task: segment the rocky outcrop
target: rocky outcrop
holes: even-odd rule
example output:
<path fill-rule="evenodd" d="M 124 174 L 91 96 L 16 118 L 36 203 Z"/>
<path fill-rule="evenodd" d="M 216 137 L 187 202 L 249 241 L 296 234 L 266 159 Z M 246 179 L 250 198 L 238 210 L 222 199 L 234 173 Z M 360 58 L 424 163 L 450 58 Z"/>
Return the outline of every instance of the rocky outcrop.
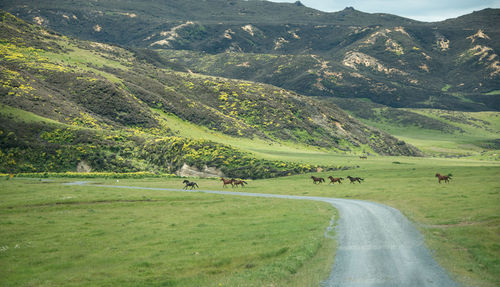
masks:
<path fill-rule="evenodd" d="M 88 173 L 92 171 L 92 169 L 90 165 L 85 161 L 80 161 L 77 165 L 76 170 L 77 172 Z"/>
<path fill-rule="evenodd" d="M 190 166 L 185 163 L 184 164 L 176 173 L 176 175 L 184 177 L 199 177 L 203 178 L 216 177 L 223 177 L 225 176 L 223 172 L 218 169 L 214 167 L 209 167 L 205 165 L 201 170 L 194 166 Z"/>

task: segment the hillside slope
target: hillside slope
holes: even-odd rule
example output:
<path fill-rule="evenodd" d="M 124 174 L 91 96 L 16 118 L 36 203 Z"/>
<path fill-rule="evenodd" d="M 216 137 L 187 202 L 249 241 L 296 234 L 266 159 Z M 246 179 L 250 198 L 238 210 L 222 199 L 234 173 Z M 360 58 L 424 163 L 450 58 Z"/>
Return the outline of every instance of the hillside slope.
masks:
<path fill-rule="evenodd" d="M 174 134 L 161 114 L 174 115 L 179 118 L 214 131 L 236 137 L 257 138 L 271 142 L 293 143 L 351 152 L 373 152 L 381 154 L 419 155 L 417 150 L 383 132 L 360 123 L 332 104 L 327 104 L 269 85 L 178 72 L 157 68 L 137 60 L 132 53 L 124 49 L 94 42 L 82 42 L 52 33 L 21 21 L 7 13 L 1 12 L 0 59 L 2 68 L 0 72 L 0 102 L 3 110 L 14 109 L 12 113 L 2 113 L 2 152 L 10 160 L 22 154 L 20 146 L 38 144 L 33 151 L 42 149 L 44 144 L 55 143 L 54 154 L 61 144 L 78 151 L 78 143 L 89 144 L 100 142 L 99 146 L 106 145 L 108 154 L 128 150 L 127 155 L 139 159 L 136 165 L 131 163 L 123 168 L 133 170 L 147 169 L 155 161 L 148 156 L 142 157 L 136 153 L 143 142 L 169 142 L 185 141 L 188 151 L 208 148 L 203 155 L 193 156 L 189 162 L 199 164 L 204 162 L 220 168 L 229 165 L 221 159 L 216 159 L 216 150 L 225 149 L 225 155 L 237 152 L 210 142 L 190 145 L 189 140 L 177 140 L 171 138 Z M 172 165 L 172 155 L 165 157 L 158 155 L 155 163 L 173 172 L 183 164 L 180 159 Z M 42 117 L 32 128 L 33 123 L 26 123 L 23 116 L 11 116 L 16 114 L 27 115 L 17 111 L 26 111 Z M 71 162 L 54 168 L 65 169 L 82 159 L 82 153 L 76 156 L 66 156 Z M 150 153 L 169 154 L 159 143 Z M 97 148 L 87 153 L 87 160 Z M 94 164 L 105 170 L 106 165 Z M 41 166 L 34 166 L 33 170 L 41 170 Z M 99 161 L 98 156 L 91 161 Z M 76 136 L 82 133 L 88 136 Z M 106 140 L 107 131 L 110 139 Z"/>
<path fill-rule="evenodd" d="M 368 98 L 377 103 L 397 107 L 439 108 L 453 110 L 499 110 L 498 92 L 500 88 L 499 29 L 500 13 L 499 9 L 487 9 L 454 19 L 435 23 L 424 23 L 386 14 L 368 14 L 350 8 L 334 13 L 326 13 L 295 4 L 283 4 L 264 1 L 221 0 L 199 1 L 166 1 L 150 0 L 141 2 L 109 0 L 94 2 L 89 6 L 85 1 L 57 1 L 57 5 L 49 1 L 3 1 L 0 7 L 25 19 L 67 34 L 91 40 L 118 44 L 131 47 L 166 50 L 163 54 L 173 65 L 212 75 L 264 82 L 311 96 L 331 96 L 343 98 Z M 190 51 L 185 53 L 171 52 L 179 50 Z"/>
<path fill-rule="evenodd" d="M 480 159 L 500 160 L 500 112 L 468 112 L 433 109 L 393 108 L 363 100 L 335 98 L 329 97 L 322 100 L 335 103 L 358 119 L 371 126 L 376 127 L 417 147 L 428 156 L 451 157 L 466 157 Z"/>

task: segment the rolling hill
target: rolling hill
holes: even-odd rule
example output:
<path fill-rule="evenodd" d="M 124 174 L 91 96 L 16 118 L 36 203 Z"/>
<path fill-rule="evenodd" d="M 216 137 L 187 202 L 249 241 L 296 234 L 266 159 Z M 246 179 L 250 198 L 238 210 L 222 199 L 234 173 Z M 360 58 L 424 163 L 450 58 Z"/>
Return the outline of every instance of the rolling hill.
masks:
<path fill-rule="evenodd" d="M 300 4 L 282 4 L 263 1 L 222 0 L 200 1 L 166 1 L 150 0 L 141 2 L 108 0 L 89 3 L 75 1 L 33 1 L 3 1 L 0 7 L 24 19 L 66 34 L 89 40 L 148 50 L 148 52 L 136 52 L 149 61 L 198 73 L 267 83 L 308 96 L 369 99 L 376 103 L 392 107 L 429 108 L 469 111 L 499 110 L 498 92 L 500 88 L 499 31 L 500 10 L 487 9 L 457 18 L 435 23 L 424 23 L 392 15 L 363 13 L 350 7 L 336 13 L 327 13 L 308 8 Z M 151 49 L 159 50 L 158 54 L 151 54 Z"/>
<path fill-rule="evenodd" d="M 75 40 L 22 21 L 5 12 L 1 12 L 0 42 L 1 80 L 0 96 L 2 124 L 1 140 L 2 154 L 2 171 L 57 171 L 74 170 L 82 160 L 96 170 L 177 172 L 185 164 L 202 169 L 206 166 L 219 168 L 226 174 L 242 177 L 264 177 L 313 170 L 312 166 L 255 159 L 247 150 L 241 151 L 223 144 L 227 138 L 256 140 L 266 144 L 305 145 L 339 152 L 372 153 L 395 155 L 420 155 L 419 151 L 386 133 L 362 124 L 333 104 L 327 104 L 272 85 L 175 71 L 169 68 L 161 68 L 141 61 L 129 50 L 101 43 Z M 178 138 L 179 133 L 169 128 L 173 120 L 205 129 L 206 133 L 223 135 L 219 143 L 198 138 Z M 248 169 L 255 164 L 256 170 Z"/>

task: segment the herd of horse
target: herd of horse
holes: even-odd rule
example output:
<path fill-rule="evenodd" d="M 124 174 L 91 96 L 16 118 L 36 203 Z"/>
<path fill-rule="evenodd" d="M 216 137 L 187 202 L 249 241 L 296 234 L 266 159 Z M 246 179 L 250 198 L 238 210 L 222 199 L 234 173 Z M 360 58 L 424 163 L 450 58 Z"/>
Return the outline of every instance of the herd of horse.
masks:
<path fill-rule="evenodd" d="M 442 180 L 443 182 L 448 183 L 452 178 L 452 174 L 444 175 L 439 174 L 441 173 L 436 173 L 435 177 L 439 178 L 437 179 L 440 184 Z M 330 180 L 329 184 L 335 184 L 337 181 L 340 185 L 344 179 L 345 178 L 339 177 L 336 178 L 332 176 L 328 176 L 328 180 L 329 178 Z M 351 181 L 349 182 L 353 184 L 357 182 L 360 183 L 365 180 L 364 179 L 360 177 L 356 177 L 349 176 L 345 177 Z M 319 184 L 325 182 L 325 178 L 319 177 L 311 176 L 311 180 L 312 179 L 314 184 Z"/>
<path fill-rule="evenodd" d="M 238 180 L 233 178 L 227 179 L 222 177 L 219 179 L 223 182 L 223 187 L 226 187 L 227 185 L 231 185 L 231 187 L 239 186 L 244 187 L 247 182 L 243 180 Z M 452 178 L 452 174 L 445 175 L 441 175 L 439 172 L 434 175 L 438 178 L 438 182 L 445 181 L 443 182 L 448 183 Z M 198 188 L 197 182 L 192 182 L 188 180 L 184 180 L 183 183 L 185 184 L 184 189 L 191 188 L 191 189 Z M 330 180 L 329 184 L 333 184 L 337 183 L 342 184 L 343 177 L 338 177 L 328 176 L 329 181 Z M 364 179 L 360 177 L 353 177 L 349 175 L 345 178 L 349 179 L 350 183 L 353 184 L 357 183 L 361 183 Z M 326 181 L 321 177 L 316 177 L 311 175 L 311 180 L 312 178 L 314 184 L 320 184 Z"/>
<path fill-rule="evenodd" d="M 240 186 L 244 187 L 245 184 L 249 184 L 246 181 L 242 180 L 237 180 L 233 178 L 229 179 L 224 179 L 226 178 L 221 177 L 221 181 L 223 182 L 223 187 L 227 187 L 225 186 L 231 184 L 232 187 L 236 186 Z"/>
<path fill-rule="evenodd" d="M 225 186 L 230 185 L 233 187 L 237 187 L 239 186 L 244 187 L 247 182 L 243 180 L 238 180 L 233 178 L 229 179 L 228 179 L 221 177 L 220 181 L 221 180 L 223 184 L 223 187 L 227 187 Z M 188 180 L 184 180 L 183 182 L 185 185 L 183 189 L 187 189 L 189 186 L 191 190 L 199 187 L 196 182 L 192 182 Z"/>
<path fill-rule="evenodd" d="M 336 178 L 332 176 L 328 176 L 328 180 L 329 178 L 330 180 L 329 184 L 335 184 L 336 182 L 340 184 L 342 184 L 342 180 L 345 178 L 339 177 Z M 365 180 L 364 179 L 360 177 L 356 177 L 348 176 L 346 178 L 350 180 L 350 183 L 357 183 L 355 182 L 362 183 L 360 182 Z M 319 184 L 326 181 L 325 180 L 325 179 L 321 177 L 319 177 L 311 176 L 311 180 L 312 179 L 314 184 Z"/>

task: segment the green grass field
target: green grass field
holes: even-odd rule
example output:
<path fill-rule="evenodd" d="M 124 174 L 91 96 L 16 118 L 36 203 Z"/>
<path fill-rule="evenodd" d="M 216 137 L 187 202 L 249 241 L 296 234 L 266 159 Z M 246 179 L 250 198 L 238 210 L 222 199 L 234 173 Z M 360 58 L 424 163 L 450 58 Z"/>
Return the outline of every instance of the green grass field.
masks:
<path fill-rule="evenodd" d="M 316 286 L 329 273 L 336 242 L 324 238 L 323 233 L 335 211 L 330 206 L 320 203 L 174 192 L 143 190 L 104 189 L 91 186 L 64 186 L 59 183 L 74 180 L 53 178 L 49 181 L 15 178 L 10 180 L 2 179 L 0 255 L 2 286 L 58 286 L 63 282 L 68 285 L 171 286 L 310 286 Z M 370 157 L 366 160 L 352 157 L 318 153 L 287 156 L 298 161 L 360 166 L 355 169 L 313 174 L 317 176 L 360 176 L 366 180 L 361 184 L 313 185 L 309 174 L 271 179 L 250 181 L 245 188 L 226 189 L 253 192 L 363 199 L 384 203 L 399 209 L 411 220 L 422 233 L 435 258 L 462 286 L 498 286 L 500 282 L 500 216 L 498 212 L 500 205 L 500 165 L 496 162 L 467 159 L 442 159 L 395 157 Z M 89 179 L 96 183 L 150 187 L 182 188 L 182 178 L 117 179 Z M 216 179 L 195 179 L 202 189 L 223 190 L 221 182 Z M 439 184 L 434 176 L 436 172 L 453 174 L 452 182 Z"/>
<path fill-rule="evenodd" d="M 46 181 L 18 178 L 7 180 L 2 178 L 0 213 L 0 286 L 259 286 L 263 282 L 277 286 L 317 286 L 328 274 L 333 259 L 335 242 L 322 236 L 331 219 L 336 211 L 327 204 L 286 200 L 245 198 L 189 193 L 114 189 L 61 185 L 65 180 Z M 120 180 L 120 184 L 135 185 L 162 185 L 175 186 L 180 180 Z M 97 182 L 117 183 L 115 179 Z"/>
<path fill-rule="evenodd" d="M 449 111 L 433 109 L 407 109 L 403 110 L 419 114 L 442 122 L 449 125 L 460 128 L 463 132 L 458 132 L 450 133 L 437 130 L 425 129 L 416 126 L 404 125 L 398 125 L 389 120 L 376 121 L 374 120 L 362 120 L 367 124 L 378 128 L 417 147 L 427 155 L 431 156 L 450 157 L 468 157 L 476 159 L 491 159 L 500 160 L 500 154 L 497 140 L 500 138 L 500 113 L 496 112 L 469 112 Z"/>

